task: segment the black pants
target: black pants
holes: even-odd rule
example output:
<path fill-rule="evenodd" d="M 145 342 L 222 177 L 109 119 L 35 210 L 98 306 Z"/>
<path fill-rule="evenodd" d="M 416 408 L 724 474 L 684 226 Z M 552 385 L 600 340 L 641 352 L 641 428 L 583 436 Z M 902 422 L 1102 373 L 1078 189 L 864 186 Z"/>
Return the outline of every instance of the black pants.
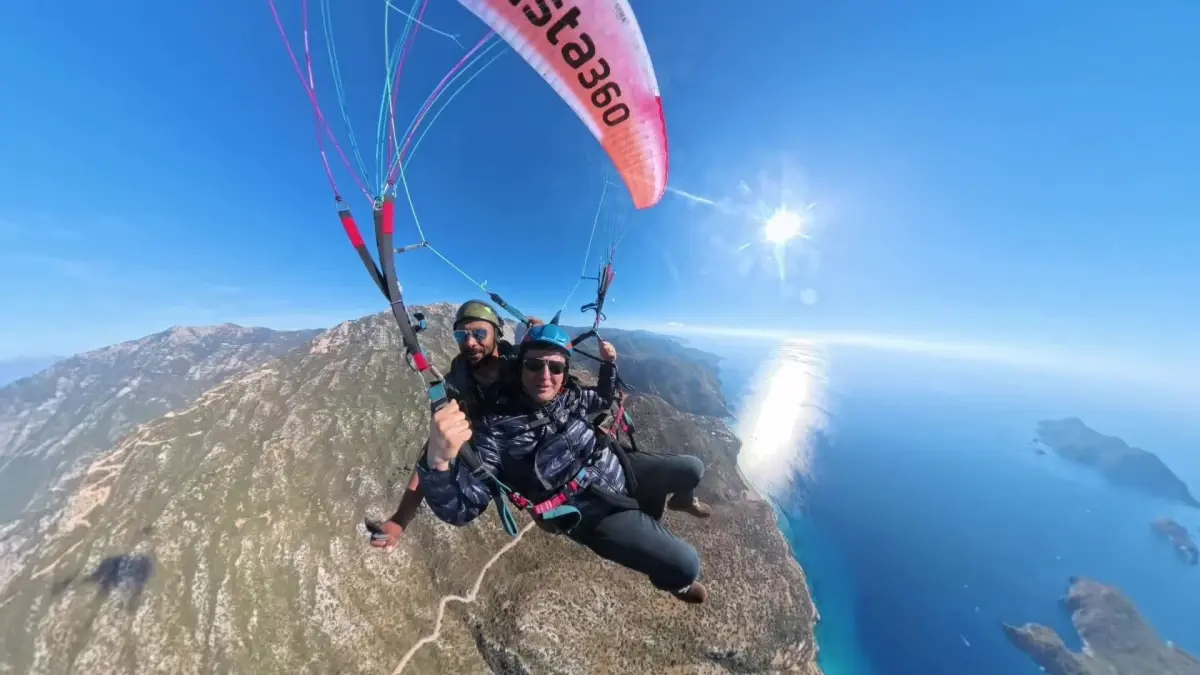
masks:
<path fill-rule="evenodd" d="M 587 547 L 600 556 L 633 570 L 646 574 L 653 585 L 661 590 L 674 591 L 688 587 L 700 574 L 700 559 L 694 547 L 668 531 L 660 521 L 667 495 L 672 494 L 671 505 L 685 506 L 691 503 L 694 490 L 704 475 L 704 463 L 695 456 L 634 452 L 629 457 L 638 485 L 637 499 L 644 507 L 638 510 L 612 510 L 584 520 L 568 535 L 576 542 Z"/>

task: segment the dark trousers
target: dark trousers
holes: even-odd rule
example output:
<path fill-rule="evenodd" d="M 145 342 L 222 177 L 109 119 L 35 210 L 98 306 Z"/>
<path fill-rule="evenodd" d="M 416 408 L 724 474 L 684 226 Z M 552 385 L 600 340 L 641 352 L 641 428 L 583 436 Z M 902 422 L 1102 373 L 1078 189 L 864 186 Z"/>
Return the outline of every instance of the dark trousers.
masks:
<path fill-rule="evenodd" d="M 629 457 L 637 483 L 637 498 L 643 508 L 636 510 L 612 510 L 584 520 L 569 535 L 573 540 L 606 559 L 647 575 L 654 586 L 662 590 L 675 591 L 685 588 L 697 579 L 700 571 L 700 559 L 694 547 L 668 531 L 660 521 L 668 494 L 672 494 L 671 503 L 681 507 L 691 503 L 694 490 L 704 475 L 704 463 L 695 456 L 634 452 Z"/>

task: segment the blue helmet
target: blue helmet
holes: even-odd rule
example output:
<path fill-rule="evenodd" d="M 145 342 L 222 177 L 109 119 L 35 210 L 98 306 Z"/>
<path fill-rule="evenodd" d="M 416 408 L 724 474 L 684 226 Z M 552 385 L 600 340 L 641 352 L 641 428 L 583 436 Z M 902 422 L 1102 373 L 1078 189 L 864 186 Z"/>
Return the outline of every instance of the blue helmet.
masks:
<path fill-rule="evenodd" d="M 527 348 L 535 345 L 546 346 L 563 350 L 569 355 L 572 351 L 571 338 L 567 331 L 552 321 L 551 323 L 535 326 L 529 329 L 523 341 L 523 346 Z"/>

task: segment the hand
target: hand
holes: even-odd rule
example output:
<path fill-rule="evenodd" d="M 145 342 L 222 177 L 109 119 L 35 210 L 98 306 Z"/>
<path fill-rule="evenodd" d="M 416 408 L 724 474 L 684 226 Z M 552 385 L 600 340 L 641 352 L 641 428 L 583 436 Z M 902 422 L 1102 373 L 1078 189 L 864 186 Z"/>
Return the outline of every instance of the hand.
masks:
<path fill-rule="evenodd" d="M 532 328 L 535 326 L 544 325 L 544 321 L 534 316 L 527 316 L 528 327 Z"/>
<path fill-rule="evenodd" d="M 400 538 L 404 532 L 404 528 L 391 520 L 380 522 L 371 521 L 365 524 L 370 534 L 370 545 L 376 548 L 382 549 L 386 552 L 390 552 L 394 550 L 398 544 Z"/>
<path fill-rule="evenodd" d="M 461 447 L 471 438 L 472 432 L 469 421 L 455 399 L 450 402 L 432 415 L 427 453 L 427 460 L 429 467 L 435 470 L 446 470 L 451 462 L 456 458 Z"/>
<path fill-rule="evenodd" d="M 607 341 L 601 340 L 599 346 L 600 355 L 602 360 L 609 363 L 615 363 L 617 356 L 617 352 L 614 346 Z"/>
<path fill-rule="evenodd" d="M 414 471 L 410 479 L 404 494 L 394 515 L 386 521 L 382 522 L 367 520 L 366 526 L 371 536 L 370 541 L 372 546 L 390 552 L 396 548 L 408 525 L 416 514 L 424 497 L 418 474 Z"/>

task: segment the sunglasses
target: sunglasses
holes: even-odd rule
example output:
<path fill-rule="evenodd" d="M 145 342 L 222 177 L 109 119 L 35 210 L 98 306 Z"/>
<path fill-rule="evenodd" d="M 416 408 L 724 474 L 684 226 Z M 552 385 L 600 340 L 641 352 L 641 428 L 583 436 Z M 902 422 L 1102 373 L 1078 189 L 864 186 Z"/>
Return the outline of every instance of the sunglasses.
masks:
<path fill-rule="evenodd" d="M 470 330 L 460 329 L 454 330 L 453 334 L 456 341 L 461 344 L 466 342 L 469 337 L 473 337 L 477 343 L 482 343 L 486 341 L 490 334 L 488 328 L 475 328 Z"/>
<path fill-rule="evenodd" d="M 532 373 L 541 373 L 544 369 L 548 368 L 553 375 L 562 375 L 567 369 L 567 363 L 555 360 L 548 360 L 541 358 L 528 358 L 524 360 L 523 365 L 525 370 Z"/>

